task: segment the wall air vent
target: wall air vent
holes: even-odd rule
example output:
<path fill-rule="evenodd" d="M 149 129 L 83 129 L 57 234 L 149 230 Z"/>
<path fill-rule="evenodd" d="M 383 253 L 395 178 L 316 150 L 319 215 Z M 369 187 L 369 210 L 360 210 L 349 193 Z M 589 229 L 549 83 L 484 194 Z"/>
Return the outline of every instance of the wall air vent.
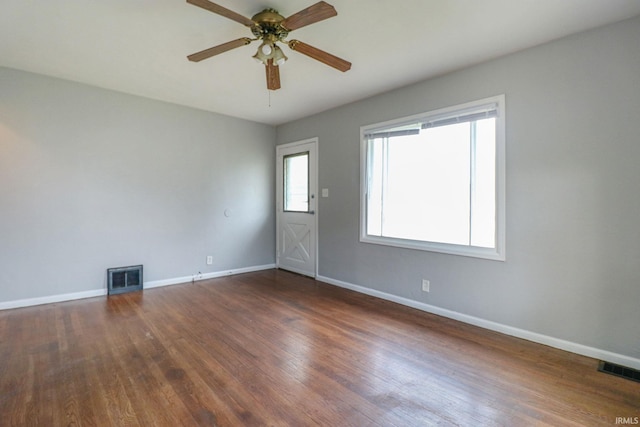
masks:
<path fill-rule="evenodd" d="M 640 370 L 635 369 L 626 367 L 608 362 L 600 361 L 599 364 L 598 371 L 607 373 L 624 378 L 629 379 L 633 381 L 640 382 Z"/>
<path fill-rule="evenodd" d="M 108 294 L 111 295 L 141 290 L 143 289 L 143 266 L 141 265 L 134 266 L 113 268 L 107 269 L 108 283 Z"/>

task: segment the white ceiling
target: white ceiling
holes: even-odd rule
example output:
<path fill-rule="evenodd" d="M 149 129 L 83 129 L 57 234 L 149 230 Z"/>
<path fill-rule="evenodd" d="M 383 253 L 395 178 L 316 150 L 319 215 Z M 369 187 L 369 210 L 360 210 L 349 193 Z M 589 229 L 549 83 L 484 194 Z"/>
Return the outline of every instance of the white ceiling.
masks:
<path fill-rule="evenodd" d="M 188 62 L 187 55 L 230 40 L 252 35 L 243 25 L 189 4 L 182 0 L 2 0 L 0 4 L 0 66 L 29 71 L 274 125 L 299 118 L 587 29 L 640 15 L 640 0 L 328 0 L 338 10 L 338 16 L 291 32 L 289 39 L 295 38 L 350 61 L 354 66 L 345 74 L 283 47 L 290 60 L 280 68 L 282 89 L 270 93 L 266 88 L 264 67 L 251 58 L 257 48 L 256 42 L 198 63 Z M 270 0 L 217 0 L 218 4 L 248 17 L 271 6 L 287 17 L 317 1 Z"/>

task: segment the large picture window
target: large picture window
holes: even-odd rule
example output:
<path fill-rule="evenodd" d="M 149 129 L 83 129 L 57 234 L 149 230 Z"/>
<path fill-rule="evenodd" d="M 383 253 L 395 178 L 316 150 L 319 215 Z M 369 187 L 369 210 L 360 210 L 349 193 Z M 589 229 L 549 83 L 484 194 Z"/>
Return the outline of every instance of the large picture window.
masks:
<path fill-rule="evenodd" d="M 361 241 L 366 242 L 502 260 L 504 259 L 504 95 L 362 128 L 362 165 Z"/>

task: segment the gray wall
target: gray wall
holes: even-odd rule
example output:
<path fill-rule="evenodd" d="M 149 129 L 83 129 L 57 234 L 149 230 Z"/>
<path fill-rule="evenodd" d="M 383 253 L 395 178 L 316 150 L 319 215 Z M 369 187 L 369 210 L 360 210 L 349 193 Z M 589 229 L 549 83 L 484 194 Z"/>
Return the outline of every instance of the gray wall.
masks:
<path fill-rule="evenodd" d="M 274 179 L 275 131 L 273 127 L 0 67 L 0 302 L 87 291 L 106 288 L 106 268 L 142 263 L 145 268 L 145 281 L 163 280 L 231 269 L 272 264 L 275 258 Z M 213 255 L 214 263 L 210 267 L 205 263 L 207 255 Z M 231 209 L 231 217 L 224 216 L 225 209 Z"/>
<path fill-rule="evenodd" d="M 277 127 L 279 144 L 317 136 L 319 140 L 319 188 L 330 188 L 330 198 L 319 198 L 319 275 L 544 335 L 636 358 L 640 357 L 640 87 L 640 18 L 635 19 L 583 33 Z M 507 228 L 506 263 L 359 243 L 358 238 L 359 204 L 359 126 L 366 125 L 504 93 L 506 97 L 507 125 Z M 431 280 L 430 294 L 419 290 L 422 277 Z"/>

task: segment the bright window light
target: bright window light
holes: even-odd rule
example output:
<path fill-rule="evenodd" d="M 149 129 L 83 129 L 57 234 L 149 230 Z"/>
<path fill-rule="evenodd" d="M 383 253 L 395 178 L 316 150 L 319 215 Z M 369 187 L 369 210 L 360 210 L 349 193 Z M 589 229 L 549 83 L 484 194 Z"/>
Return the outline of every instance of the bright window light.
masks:
<path fill-rule="evenodd" d="M 363 127 L 362 166 L 361 241 L 494 259 L 504 259 L 504 97 L 502 96 L 386 123 Z"/>

